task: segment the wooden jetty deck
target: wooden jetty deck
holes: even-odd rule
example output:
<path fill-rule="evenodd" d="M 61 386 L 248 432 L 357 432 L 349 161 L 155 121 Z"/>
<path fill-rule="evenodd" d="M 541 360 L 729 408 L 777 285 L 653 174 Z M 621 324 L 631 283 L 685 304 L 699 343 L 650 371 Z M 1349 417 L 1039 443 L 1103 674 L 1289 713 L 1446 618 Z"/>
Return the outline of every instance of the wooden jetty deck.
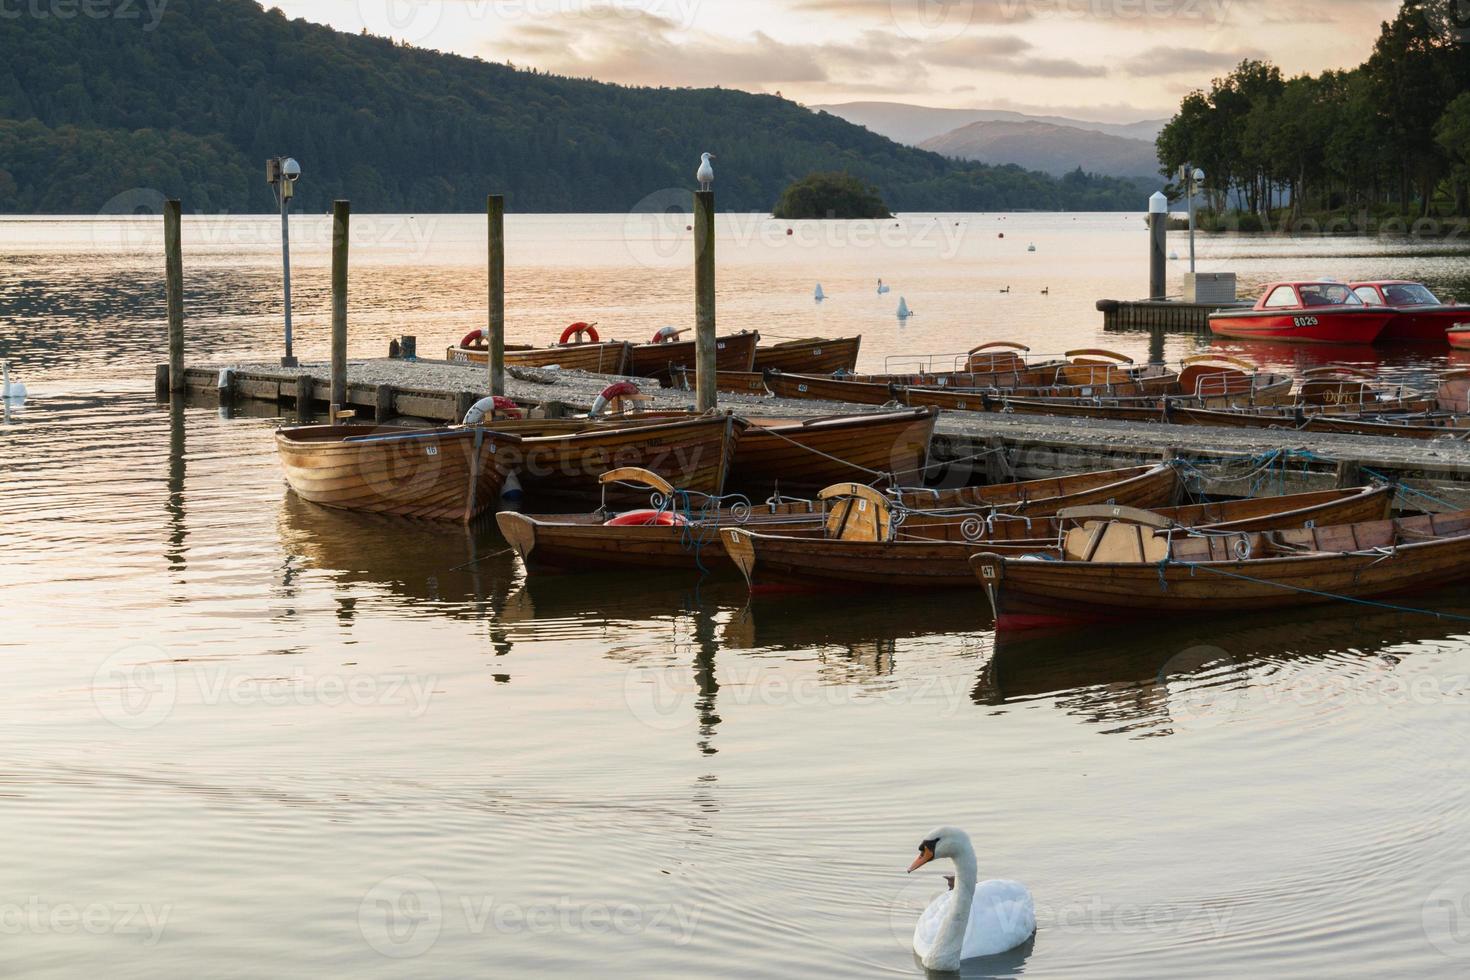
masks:
<path fill-rule="evenodd" d="M 1036 478 L 1176 458 L 1199 461 L 1203 490 L 1215 493 L 1294 492 L 1357 484 L 1378 474 L 1457 507 L 1470 507 L 1470 443 L 1448 439 L 1430 442 L 1283 430 L 1247 430 L 996 414 L 945 412 L 938 423 L 932 457 L 961 471 L 970 466 L 989 481 Z M 345 409 L 352 409 L 360 420 L 409 418 L 441 423 L 456 421 L 487 391 L 486 368 L 429 360 L 406 361 L 383 358 L 348 362 Z M 281 415 L 302 421 L 327 414 L 328 407 L 327 363 L 288 368 L 269 363 L 237 363 L 185 367 L 185 392 L 192 402 L 235 406 L 243 414 Z M 513 368 L 507 370 L 506 394 L 527 408 L 539 408 L 552 417 L 588 409 L 599 391 L 618 379 L 607 375 Z M 755 417 L 813 417 L 881 411 L 875 406 L 721 393 L 720 408 Z M 693 409 L 694 392 L 659 388 L 644 379 L 629 379 L 640 385 L 656 409 Z M 168 365 L 158 365 L 158 394 L 168 398 Z"/>

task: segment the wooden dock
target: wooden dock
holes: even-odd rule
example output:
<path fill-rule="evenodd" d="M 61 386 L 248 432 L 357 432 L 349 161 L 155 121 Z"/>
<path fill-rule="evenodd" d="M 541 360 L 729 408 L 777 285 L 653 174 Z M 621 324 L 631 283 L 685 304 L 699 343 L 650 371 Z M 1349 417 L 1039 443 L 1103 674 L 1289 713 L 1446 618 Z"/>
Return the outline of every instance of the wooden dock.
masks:
<path fill-rule="evenodd" d="M 1245 309 L 1250 307 L 1250 303 L 1218 304 L 1199 304 L 1168 300 L 1124 301 L 1105 299 L 1097 301 L 1096 308 L 1104 315 L 1104 330 L 1108 332 L 1132 332 L 1145 331 L 1199 333 L 1209 333 L 1208 321 L 1210 313 L 1223 309 Z"/>
<path fill-rule="evenodd" d="M 1381 477 L 1408 487 L 1405 500 L 1433 509 L 1470 508 L 1470 444 L 1453 440 L 1422 441 L 1281 430 L 1233 429 L 945 411 L 937 427 L 931 458 L 939 465 L 934 475 L 948 482 L 996 482 L 1135 465 L 1164 458 L 1193 461 L 1202 491 L 1223 495 L 1302 492 L 1351 485 Z M 442 361 L 383 359 L 349 361 L 344 408 L 354 410 L 358 420 L 456 422 L 488 390 L 485 368 Z M 184 392 L 190 403 L 231 406 L 241 414 L 305 421 L 324 416 L 329 408 L 328 364 L 303 364 L 298 368 L 244 363 L 187 367 L 183 370 Z M 553 417 L 587 410 L 599 391 L 619 378 L 579 372 L 510 368 L 506 377 L 506 394 L 521 405 Z M 754 417 L 814 417 L 882 411 L 875 406 L 721 393 L 719 408 Z M 695 392 L 658 388 L 646 379 L 629 379 L 640 385 L 656 410 L 693 410 Z M 168 399 L 168 365 L 158 365 L 159 398 Z"/>

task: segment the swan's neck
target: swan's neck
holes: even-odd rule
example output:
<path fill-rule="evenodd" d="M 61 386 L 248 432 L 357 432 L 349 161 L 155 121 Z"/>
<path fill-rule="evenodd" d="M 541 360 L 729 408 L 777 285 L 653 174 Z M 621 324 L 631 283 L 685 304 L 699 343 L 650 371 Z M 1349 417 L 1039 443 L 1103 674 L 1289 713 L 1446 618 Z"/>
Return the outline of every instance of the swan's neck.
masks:
<path fill-rule="evenodd" d="M 966 841 L 960 853 L 953 858 L 956 868 L 956 883 L 953 890 L 948 914 L 937 938 L 930 958 L 932 962 L 924 964 L 932 969 L 953 971 L 958 970 L 977 885 L 978 873 L 976 857 L 972 847 Z"/>

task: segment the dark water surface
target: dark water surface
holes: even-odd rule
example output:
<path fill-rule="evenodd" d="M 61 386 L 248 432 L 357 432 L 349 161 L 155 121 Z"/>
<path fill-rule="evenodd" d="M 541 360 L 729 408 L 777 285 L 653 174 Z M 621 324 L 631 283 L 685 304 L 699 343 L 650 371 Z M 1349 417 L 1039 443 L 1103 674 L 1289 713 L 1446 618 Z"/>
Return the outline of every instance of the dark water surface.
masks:
<path fill-rule="evenodd" d="M 322 511 L 286 491 L 266 421 L 152 402 L 150 365 L 162 357 L 157 251 L 105 223 L 4 222 L 0 349 L 33 394 L 0 431 L 0 705 L 0 829 L 9 843 L 0 895 L 0 969 L 37 976 L 282 975 L 916 975 L 911 927 L 940 877 L 902 874 L 923 831 L 951 822 L 973 833 L 983 875 L 1022 879 L 1036 894 L 1042 930 L 1026 950 L 968 968 L 973 976 L 1463 976 L 1470 961 L 1469 624 L 1355 607 L 996 642 L 981 595 L 889 593 L 749 600 L 739 581 L 618 573 L 527 579 L 491 525 L 466 530 Z M 1009 216 L 1010 255 L 977 231 L 946 258 L 913 244 L 730 244 L 721 322 L 792 334 L 861 330 L 871 368 L 890 352 L 936 353 L 1031 330 L 1038 350 L 1104 343 L 1142 354 L 1147 336 L 1101 337 L 1092 299 L 1133 293 L 1145 235 L 1119 216 Z M 515 328 L 541 337 L 578 318 L 643 328 L 684 315 L 688 278 L 677 251 L 642 259 L 622 217 L 513 219 Z M 478 322 L 483 278 L 474 220 L 440 218 L 426 245 L 364 244 L 354 277 L 354 353 L 375 354 L 398 332 L 443 344 Z M 189 247 L 191 344 L 216 355 L 268 353 L 277 338 L 274 253 L 245 220 Z M 1393 242 L 1285 243 L 1219 256 L 1248 275 L 1408 275 L 1469 296 L 1462 257 L 1416 258 Z M 307 237 L 297 250 L 301 343 L 307 354 L 324 352 L 325 254 Z M 856 293 L 882 274 L 921 314 L 901 333 L 883 300 Z M 995 278 L 1013 284 L 1006 311 L 975 299 Z M 1470 616 L 1463 589 L 1423 601 Z M 835 298 L 819 312 L 808 299 L 816 280 Z M 1443 358 L 1394 355 L 1411 372 Z M 1198 342 L 1170 337 L 1171 357 Z"/>

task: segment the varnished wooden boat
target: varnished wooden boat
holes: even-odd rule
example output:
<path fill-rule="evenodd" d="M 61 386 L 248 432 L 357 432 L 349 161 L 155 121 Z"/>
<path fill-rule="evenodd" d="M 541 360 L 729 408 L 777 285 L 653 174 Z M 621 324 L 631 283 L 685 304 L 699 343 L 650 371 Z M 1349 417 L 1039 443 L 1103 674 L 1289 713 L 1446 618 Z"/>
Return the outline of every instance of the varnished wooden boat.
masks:
<path fill-rule="evenodd" d="M 793 340 L 756 348 L 753 371 L 777 370 L 788 373 L 823 374 L 855 371 L 861 342 L 861 336 L 845 338 Z"/>
<path fill-rule="evenodd" d="M 730 488 L 761 497 L 776 493 L 791 495 L 808 494 L 843 481 L 873 482 L 889 475 L 899 484 L 921 484 L 938 413 L 935 409 L 916 409 L 882 413 L 851 415 L 803 420 L 754 419 L 740 440 L 728 483 Z"/>
<path fill-rule="evenodd" d="M 410 517 L 468 521 L 496 504 L 507 475 L 520 465 L 520 437 L 480 428 L 454 427 L 428 429 L 375 428 L 366 426 L 324 425 L 286 428 L 276 431 L 276 444 L 289 486 L 303 499 L 329 507 Z"/>
<path fill-rule="evenodd" d="M 672 383 L 674 373 L 678 368 L 695 369 L 695 340 L 676 341 L 661 343 L 635 344 L 631 346 L 628 373 L 633 376 L 657 378 L 664 384 Z M 743 331 L 738 333 L 720 336 L 716 340 L 716 371 L 751 372 L 760 333 Z"/>
<path fill-rule="evenodd" d="M 688 490 L 714 495 L 722 493 L 739 438 L 748 427 L 747 421 L 728 415 L 710 415 L 655 421 L 633 417 L 634 425 L 593 428 L 567 435 L 522 437 L 519 450 L 522 461 L 516 473 L 527 494 L 548 494 L 596 497 L 601 485 L 598 479 L 607 471 L 625 467 L 639 467 Z"/>
<path fill-rule="evenodd" d="M 903 588 L 970 588 L 975 582 L 969 559 L 978 551 L 1017 556 L 1054 550 L 1065 529 L 1095 512 L 1122 513 L 1128 509 L 1108 506 L 1064 510 L 1057 517 L 1032 519 L 930 518 L 912 512 L 896 523 L 891 504 L 880 495 L 867 495 L 869 520 L 839 522 L 830 518 L 819 533 L 803 527 L 799 534 L 787 535 L 779 524 L 721 528 L 719 539 L 753 591 L 824 587 L 837 583 Z M 1393 489 L 1381 487 L 1193 505 L 1154 512 L 1173 527 L 1210 531 L 1218 534 L 1386 519 L 1392 503 Z"/>
<path fill-rule="evenodd" d="M 1171 534 L 1147 513 L 1098 522 L 1070 531 L 1059 560 L 1032 560 L 982 553 L 971 558 L 975 573 L 991 604 L 1000 629 L 1022 629 L 1162 615 L 1194 615 L 1274 609 L 1426 591 L 1470 577 L 1470 510 L 1449 514 L 1290 530 L 1192 537 Z"/>
<path fill-rule="evenodd" d="M 632 345 L 625 342 L 571 343 L 538 348 L 527 345 L 505 345 L 505 362 L 508 366 L 527 367 L 542 367 L 557 366 L 564 370 L 570 370 L 619 375 L 626 374 Z M 446 357 L 450 362 L 481 364 L 487 364 L 488 352 L 484 350 L 452 346 L 447 349 Z"/>
<path fill-rule="evenodd" d="M 670 524 L 642 526 L 608 525 L 617 513 L 606 504 L 592 513 L 548 515 L 499 514 L 496 520 L 529 568 L 594 571 L 604 564 L 695 569 L 725 568 L 730 562 L 716 539 L 719 529 L 730 526 L 757 527 L 787 535 L 823 536 L 827 510 L 816 501 L 786 498 L 753 506 L 745 499 L 679 493 L 658 476 L 620 471 L 617 480 L 635 489 L 619 497 L 679 514 Z M 918 534 L 921 526 L 963 525 L 968 519 L 986 521 L 994 533 L 1013 537 L 1022 528 L 1067 506 L 1131 501 L 1163 506 L 1177 494 L 1178 480 L 1171 466 L 1136 468 L 979 488 L 967 498 L 959 491 L 891 490 L 885 494 L 907 512 L 906 532 Z M 848 483 L 829 488 L 822 499 L 837 499 L 871 492 L 867 486 Z"/>

